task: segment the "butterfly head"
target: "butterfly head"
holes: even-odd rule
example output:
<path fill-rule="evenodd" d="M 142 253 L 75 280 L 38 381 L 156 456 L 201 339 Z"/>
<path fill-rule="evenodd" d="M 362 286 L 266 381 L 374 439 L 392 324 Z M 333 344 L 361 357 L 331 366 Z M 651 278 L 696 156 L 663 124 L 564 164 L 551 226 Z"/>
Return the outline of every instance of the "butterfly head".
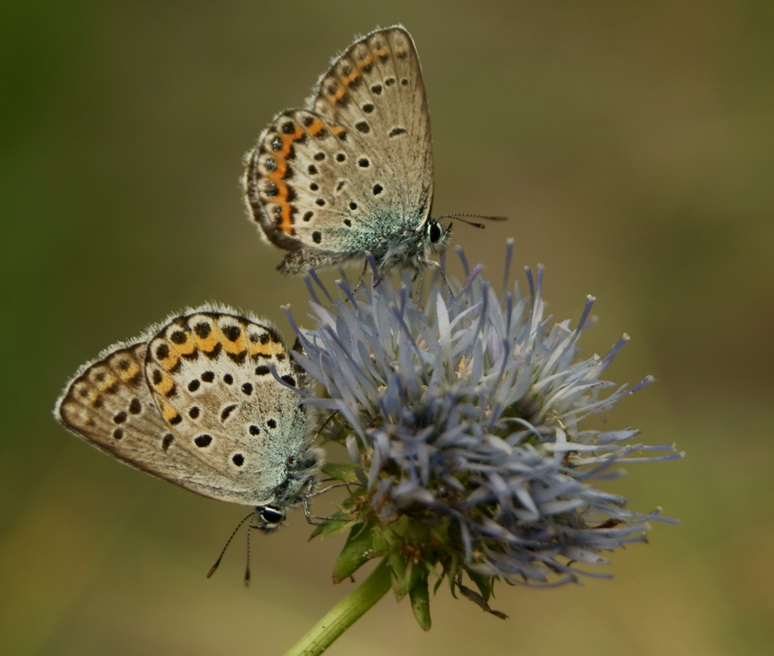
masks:
<path fill-rule="evenodd" d="M 423 231 L 423 240 L 426 252 L 437 252 L 445 249 L 448 242 L 451 237 L 451 224 L 445 229 L 436 218 L 429 217 L 422 227 Z"/>
<path fill-rule="evenodd" d="M 255 515 L 259 523 L 254 526 L 264 532 L 270 532 L 280 527 L 285 521 L 286 515 L 283 509 L 273 504 L 261 506 L 256 507 Z"/>
<path fill-rule="evenodd" d="M 385 248 L 380 252 L 376 249 L 374 253 L 381 273 L 384 273 L 396 267 L 418 270 L 431 263 L 430 254 L 445 249 L 451 236 L 451 227 L 445 228 L 436 219 L 429 217 L 420 225 L 414 229 L 409 228 L 395 233 L 386 241 Z"/>

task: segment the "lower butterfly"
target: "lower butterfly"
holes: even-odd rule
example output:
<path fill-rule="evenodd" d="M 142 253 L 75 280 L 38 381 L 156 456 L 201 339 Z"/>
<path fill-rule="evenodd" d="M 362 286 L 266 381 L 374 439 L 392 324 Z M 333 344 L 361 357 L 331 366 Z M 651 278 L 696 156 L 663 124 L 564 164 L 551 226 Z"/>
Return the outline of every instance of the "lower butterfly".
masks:
<path fill-rule="evenodd" d="M 323 458 L 322 451 L 309 445 L 309 419 L 298 394 L 309 386 L 305 374 L 294 361 L 275 330 L 270 324 L 224 306 L 203 305 L 153 326 L 137 338 L 115 344 L 78 370 L 56 403 L 55 416 L 72 432 L 123 462 L 211 499 L 256 507 L 252 520 L 262 529 L 276 528 L 283 522 L 287 510 L 306 501 Z"/>

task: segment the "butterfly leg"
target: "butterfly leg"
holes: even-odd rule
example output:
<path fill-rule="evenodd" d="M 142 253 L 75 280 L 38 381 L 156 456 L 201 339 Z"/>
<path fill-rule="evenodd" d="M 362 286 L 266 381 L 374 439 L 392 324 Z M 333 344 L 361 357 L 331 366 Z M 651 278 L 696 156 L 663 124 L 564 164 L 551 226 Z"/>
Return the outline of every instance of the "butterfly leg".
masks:
<path fill-rule="evenodd" d="M 369 265 L 368 261 L 366 261 L 357 283 L 353 290 L 353 295 L 357 292 L 364 283 L 367 271 L 368 271 Z"/>
<path fill-rule="evenodd" d="M 448 292 L 453 295 L 453 291 L 445 275 L 444 271 L 444 267 L 439 263 L 434 260 L 428 259 L 423 262 L 428 268 L 433 269 L 435 273 L 440 276 Z M 418 269 L 417 276 L 423 275 L 424 271 Z"/>

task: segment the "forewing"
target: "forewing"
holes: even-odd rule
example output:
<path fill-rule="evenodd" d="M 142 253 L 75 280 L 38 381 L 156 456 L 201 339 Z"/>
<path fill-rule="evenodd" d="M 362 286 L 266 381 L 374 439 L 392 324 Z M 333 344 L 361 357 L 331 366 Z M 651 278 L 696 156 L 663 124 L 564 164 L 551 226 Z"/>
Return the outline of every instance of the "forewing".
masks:
<path fill-rule="evenodd" d="M 147 357 L 146 376 L 157 405 L 166 423 L 174 430 L 175 439 L 168 451 L 180 450 L 193 460 L 210 463 L 210 467 L 192 470 L 182 485 L 206 495 L 235 503 L 258 505 L 273 502 L 277 488 L 286 482 L 289 462 L 300 454 L 306 438 L 306 421 L 298 393 L 277 381 L 272 372 L 274 368 L 290 386 L 298 382 L 295 367 L 277 334 L 272 328 L 236 315 L 213 312 L 199 312 L 172 320 L 150 341 Z"/>
<path fill-rule="evenodd" d="M 421 68 L 414 43 L 408 32 L 401 26 L 376 31 L 357 41 L 334 62 L 327 74 L 322 77 L 312 107 L 315 111 L 348 127 L 353 134 L 353 140 L 367 157 L 371 152 L 375 161 L 374 174 L 389 180 L 392 186 L 386 192 L 403 200 L 403 217 L 413 216 L 419 207 L 428 212 L 432 194 L 433 172 L 432 143 L 427 101 Z"/>

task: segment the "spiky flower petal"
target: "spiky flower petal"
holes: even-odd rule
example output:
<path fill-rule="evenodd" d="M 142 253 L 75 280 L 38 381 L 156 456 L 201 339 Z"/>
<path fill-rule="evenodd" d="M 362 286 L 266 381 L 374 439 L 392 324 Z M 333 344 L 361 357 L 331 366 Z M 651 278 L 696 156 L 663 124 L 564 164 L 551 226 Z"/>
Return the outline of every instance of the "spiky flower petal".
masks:
<path fill-rule="evenodd" d="M 546 318 L 542 296 L 543 270 L 527 271 L 529 294 L 523 296 L 518 286 L 497 292 L 481 274 L 480 265 L 469 269 L 460 250 L 467 277 L 462 286 L 434 275 L 426 294 L 412 294 L 413 282 L 406 277 L 398 287 L 386 278 L 372 286 L 341 283 L 335 298 L 319 283 L 322 299 L 311 282 L 314 329 L 297 330 L 305 353 L 298 360 L 325 392 L 306 401 L 328 414 L 322 437 L 345 443 L 354 464 L 351 471 L 333 466 L 328 472 L 350 483 L 351 496 L 333 527 L 352 529 L 335 574 L 342 579 L 371 557 L 386 556 L 391 565 L 396 593 L 424 599 L 429 578 L 448 576 L 454 588 L 486 606 L 495 579 L 517 584 L 555 585 L 577 580 L 579 574 L 601 575 L 589 566 L 607 563 L 600 554 L 644 538 L 647 520 L 656 517 L 659 511 L 643 514 L 625 508 L 628 500 L 595 487 L 598 481 L 616 475 L 616 466 L 625 462 L 676 458 L 672 447 L 648 447 L 631 442 L 638 432 L 630 429 L 603 431 L 581 425 L 586 417 L 609 411 L 620 399 L 652 381 L 648 377 L 632 388 L 603 380 L 605 370 L 628 338 L 624 336 L 606 355 L 580 358 L 578 342 L 594 301 L 589 297 L 576 327 Z M 462 585 L 463 571 L 473 580 L 481 595 Z M 666 453 L 647 455 L 652 448 Z"/>

